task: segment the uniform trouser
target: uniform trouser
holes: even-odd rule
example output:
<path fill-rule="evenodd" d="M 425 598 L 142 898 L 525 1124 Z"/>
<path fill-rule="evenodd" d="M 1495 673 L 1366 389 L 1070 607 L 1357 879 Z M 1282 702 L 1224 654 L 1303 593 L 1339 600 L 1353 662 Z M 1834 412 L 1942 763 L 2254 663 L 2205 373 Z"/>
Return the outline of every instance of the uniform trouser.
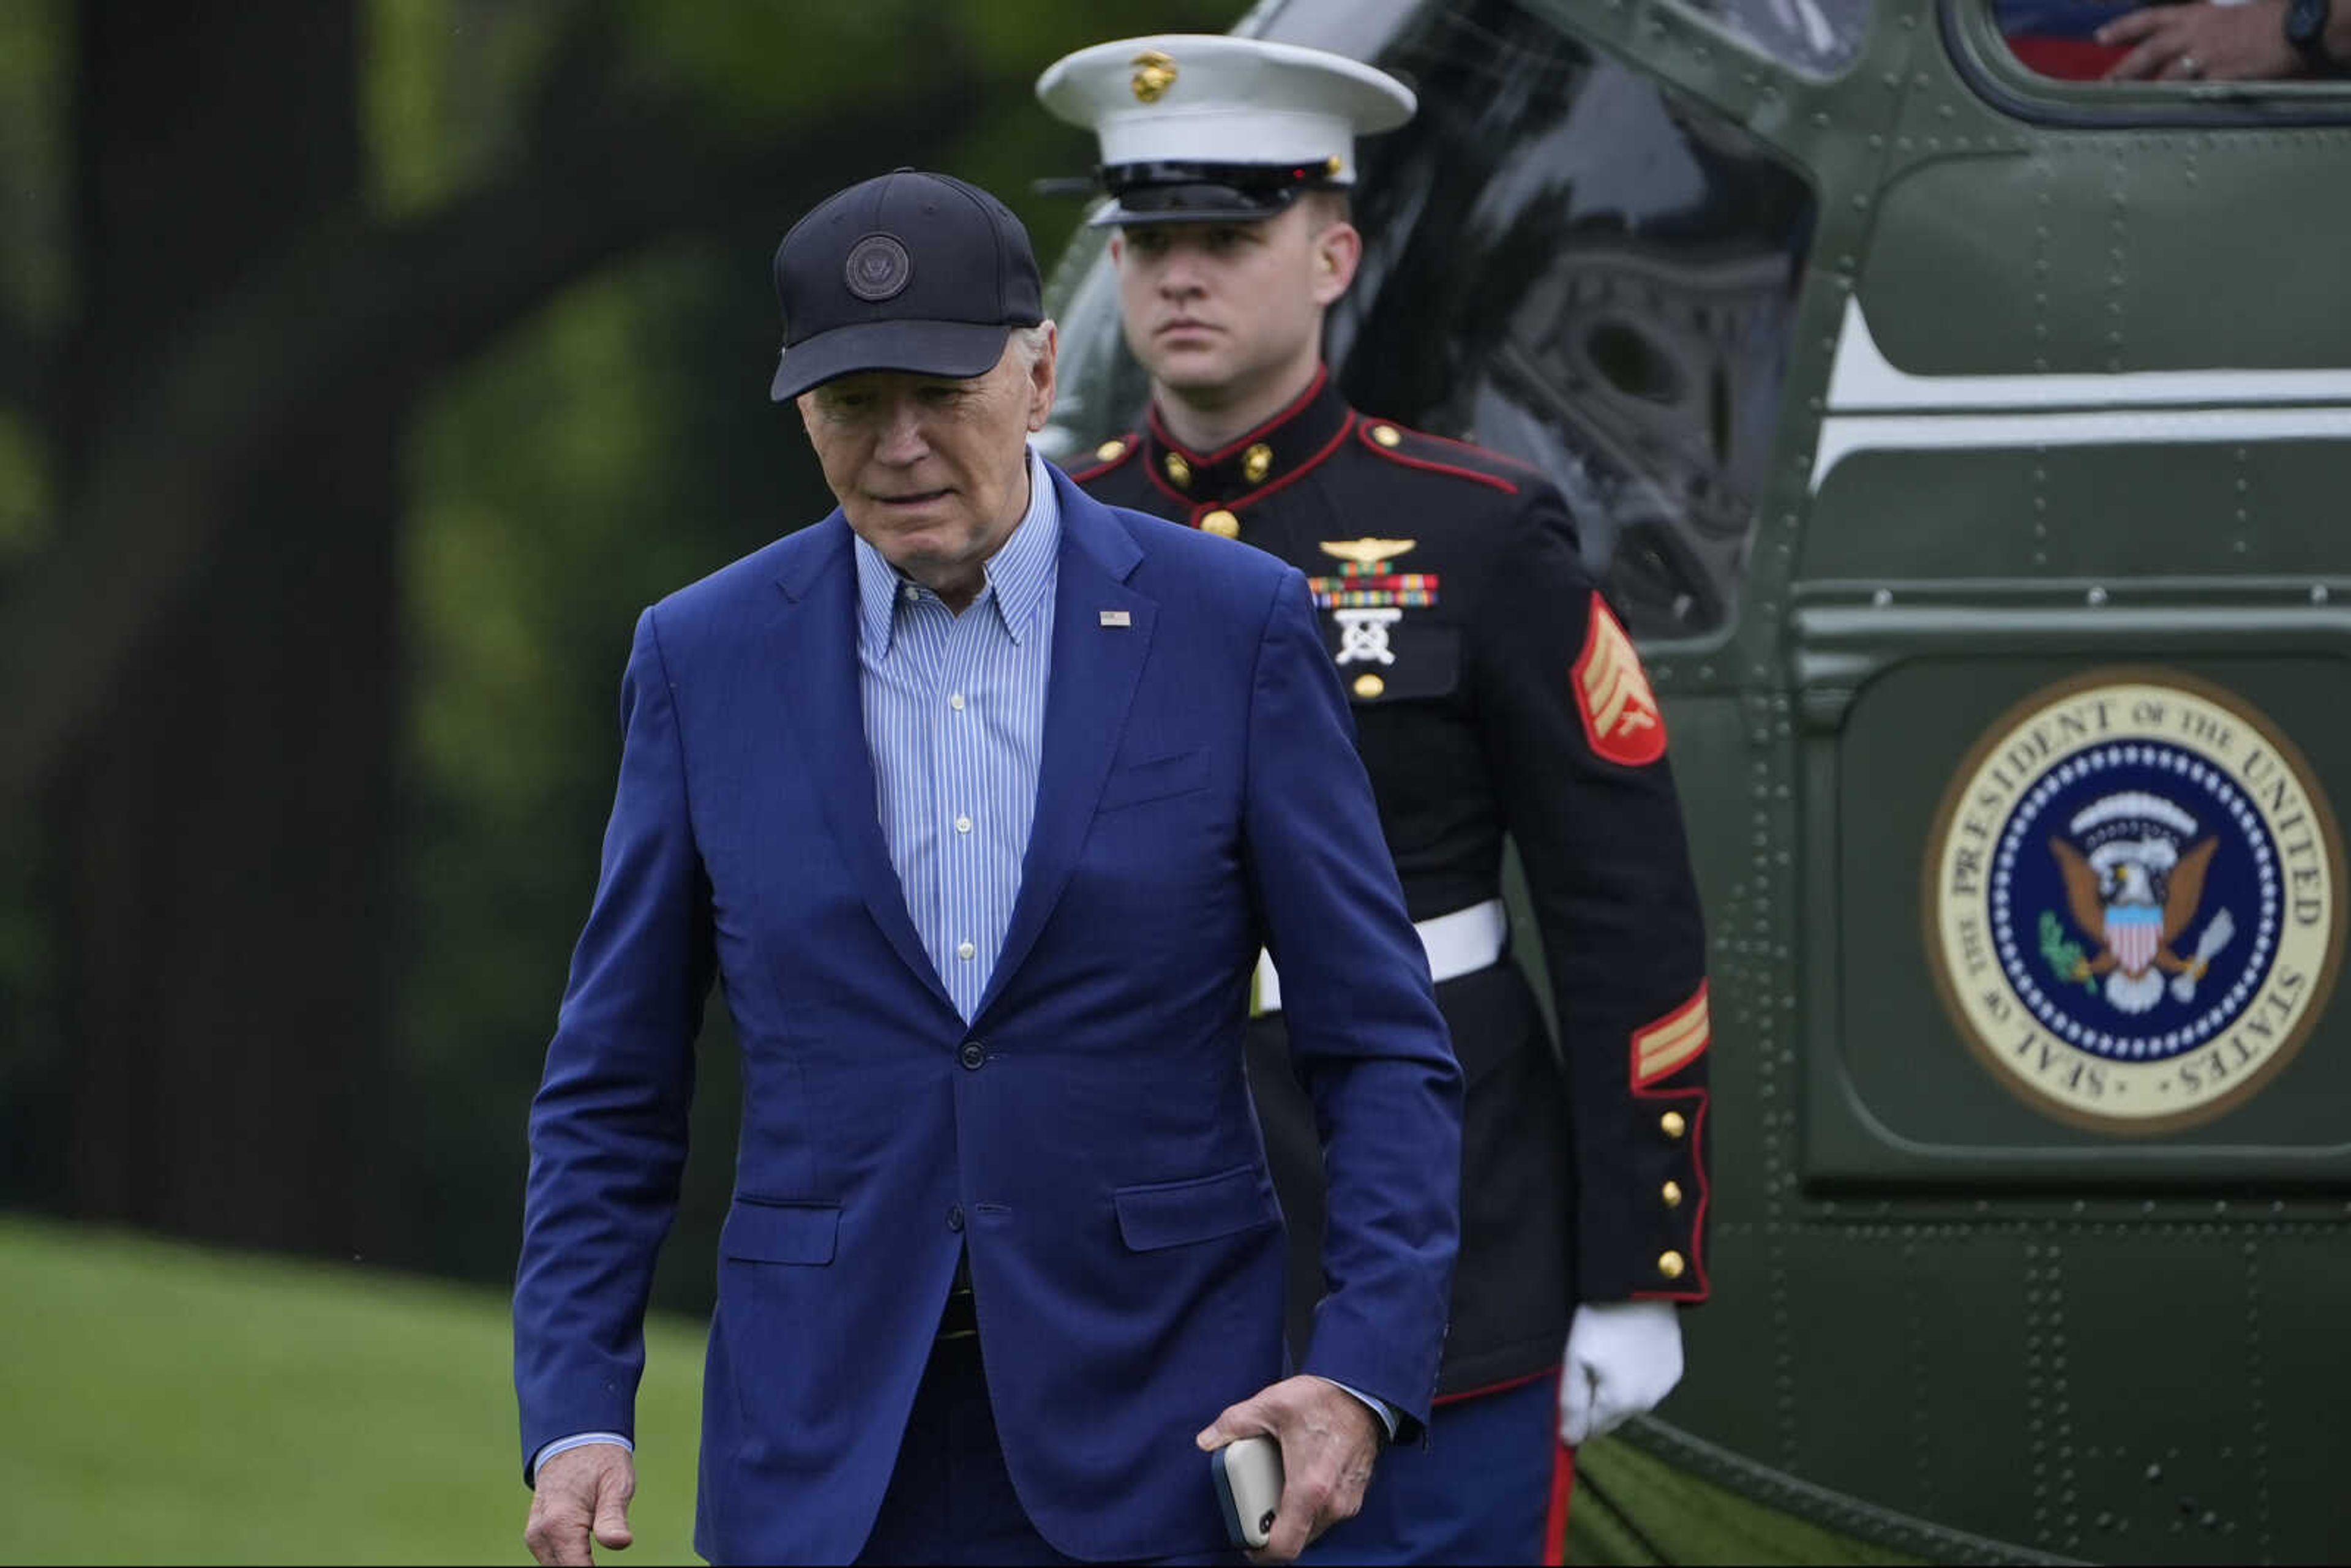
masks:
<path fill-rule="evenodd" d="M 1574 1298 L 1568 1243 L 1573 1210 L 1573 1149 L 1560 1068 L 1533 994 L 1517 965 L 1506 960 L 1489 968 L 1439 983 L 1436 990 L 1465 1079 L 1460 1249 L 1455 1273 L 1439 1396 L 1506 1386 L 1559 1365 Z M 1284 1014 L 1252 1019 L 1246 1035 L 1249 1071 L 1290 1246 L 1288 1336 L 1293 1354 L 1302 1364 L 1311 1342 L 1314 1309 L 1323 1293 L 1324 1198 L 1320 1131 L 1311 1101 L 1292 1072 Z"/>
<path fill-rule="evenodd" d="M 874 1527 L 856 1561 L 861 1563 L 1066 1564 L 1080 1562 L 1055 1550 L 1031 1524 L 1008 1477 L 988 1400 L 977 1338 L 963 1337 L 935 1342 Z M 1208 1460 L 1186 1446 L 1176 1461 L 1197 1466 L 1205 1500 L 1213 1486 Z M 1239 1563 L 1237 1552 L 1164 1559 L 1167 1563 Z M 1117 1508 L 1117 1499 L 1105 1498 L 1104 1509 Z"/>
<path fill-rule="evenodd" d="M 1387 1449 L 1379 1459 L 1361 1512 L 1325 1533 L 1300 1560 L 1308 1564 L 1562 1563 L 1566 1517 L 1573 1479 L 1572 1455 L 1558 1437 L 1557 1375 L 1547 1375 L 1512 1388 L 1439 1406 L 1428 1424 L 1428 1446 L 1406 1445 Z"/>

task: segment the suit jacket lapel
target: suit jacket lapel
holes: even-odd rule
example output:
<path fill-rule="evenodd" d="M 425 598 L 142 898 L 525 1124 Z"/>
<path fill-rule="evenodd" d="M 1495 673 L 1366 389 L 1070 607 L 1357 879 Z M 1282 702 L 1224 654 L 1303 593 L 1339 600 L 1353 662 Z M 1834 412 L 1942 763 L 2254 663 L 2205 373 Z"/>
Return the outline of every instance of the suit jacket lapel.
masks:
<path fill-rule="evenodd" d="M 1055 617 L 1036 808 L 1020 885 L 1003 946 L 976 1017 L 983 1019 L 1029 954 L 1068 882 L 1110 771 L 1151 643 L 1157 604 L 1125 585 L 1143 551 L 1115 517 L 1049 465 L 1059 496 L 1061 527 L 1055 593 Z M 1103 625 L 1103 611 L 1124 611 L 1126 624 Z"/>
<path fill-rule="evenodd" d="M 789 602 L 781 611 L 778 636 L 777 674 L 825 816 L 869 911 L 903 961 L 952 1012 L 955 1009 L 914 927 L 879 822 L 876 785 L 864 730 L 858 658 L 856 571 L 849 528 L 838 510 L 816 528 L 835 536 L 802 557 L 778 581 Z"/>

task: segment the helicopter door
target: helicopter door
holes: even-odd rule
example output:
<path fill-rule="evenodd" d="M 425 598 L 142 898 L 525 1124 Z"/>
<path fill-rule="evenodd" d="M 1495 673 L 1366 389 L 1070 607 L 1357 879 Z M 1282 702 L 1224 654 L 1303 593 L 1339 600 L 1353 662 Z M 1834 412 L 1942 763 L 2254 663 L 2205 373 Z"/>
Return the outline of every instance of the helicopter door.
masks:
<path fill-rule="evenodd" d="M 2342 946 L 2344 848 L 2331 798 L 2351 777 L 2341 694 L 2351 689 L 2350 539 L 2340 531 L 2342 477 L 2351 474 L 2351 321 L 2327 299 L 2336 283 L 2274 265 L 2276 256 L 2351 248 L 2351 220 L 2306 201 L 2313 178 L 2351 179 L 2342 141 L 2091 128 L 1912 162 L 1890 178 L 1841 320 L 1806 485 L 1810 507 L 1791 626 L 1804 741 L 1808 898 L 1823 944 L 1808 988 L 1821 1009 L 1808 1088 L 1805 1176 L 1813 1182 L 2095 1186 L 2339 1181 L 2351 1175 L 2351 1039 L 2328 1006 Z"/>

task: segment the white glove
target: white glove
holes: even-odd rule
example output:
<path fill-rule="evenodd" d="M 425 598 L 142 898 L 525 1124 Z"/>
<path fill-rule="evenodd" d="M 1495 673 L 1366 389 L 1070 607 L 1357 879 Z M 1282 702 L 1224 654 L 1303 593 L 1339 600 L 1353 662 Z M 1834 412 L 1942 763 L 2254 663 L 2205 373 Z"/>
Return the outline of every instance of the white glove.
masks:
<path fill-rule="evenodd" d="M 1683 1375 L 1684 1357 L 1677 1307 L 1668 1301 L 1639 1301 L 1580 1305 L 1574 1312 L 1565 1350 L 1561 1398 L 1561 1437 L 1571 1448 L 1604 1436 L 1632 1416 L 1650 1411 L 1670 1393 Z"/>

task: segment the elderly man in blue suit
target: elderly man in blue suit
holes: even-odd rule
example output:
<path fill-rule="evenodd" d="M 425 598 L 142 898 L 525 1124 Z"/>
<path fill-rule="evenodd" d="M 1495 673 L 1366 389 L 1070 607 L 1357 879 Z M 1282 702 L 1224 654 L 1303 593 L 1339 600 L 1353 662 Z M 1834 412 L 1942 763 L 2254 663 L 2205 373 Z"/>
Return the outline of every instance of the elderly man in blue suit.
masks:
<path fill-rule="evenodd" d="M 715 1561 L 1000 1562 L 1214 1560 L 1231 1552 L 1204 1452 L 1252 1434 L 1278 1438 L 1289 1477 L 1267 1554 L 1286 1557 L 1359 1504 L 1381 1443 L 1416 1436 L 1434 1387 L 1457 1234 L 1459 1080 L 1302 578 L 1274 557 L 1089 499 L 1027 445 L 1051 407 L 1055 347 L 1026 233 L 994 197 L 956 180 L 901 170 L 841 192 L 797 224 L 776 254 L 787 345 L 772 395 L 795 400 L 841 509 L 649 609 L 639 621 L 623 689 L 625 746 L 600 879 L 531 1117 L 532 1162 L 514 1319 L 525 1467 L 537 1489 L 527 1537 L 540 1562 L 590 1562 L 591 1541 L 624 1545 L 643 1306 L 684 1156 L 695 1034 L 715 975 L 740 1037 L 745 1105 L 705 1375 L 697 1549 Z M 1281 1224 L 1244 1078 L 1240 1031 L 1259 946 L 1280 965 L 1295 1061 L 1317 1104 L 1329 1174 L 1328 1286 L 1301 1367 L 1285 1366 Z"/>

